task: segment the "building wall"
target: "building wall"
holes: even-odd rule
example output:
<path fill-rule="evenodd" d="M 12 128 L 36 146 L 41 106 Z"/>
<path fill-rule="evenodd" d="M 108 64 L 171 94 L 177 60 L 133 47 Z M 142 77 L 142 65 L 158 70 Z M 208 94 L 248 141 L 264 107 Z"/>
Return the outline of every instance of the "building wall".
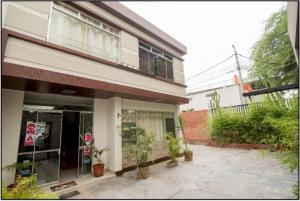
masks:
<path fill-rule="evenodd" d="M 93 128 L 94 144 L 97 148 L 101 149 L 107 147 L 108 145 L 108 134 L 107 136 L 108 130 L 108 100 L 104 99 L 94 99 L 93 108 L 94 109 L 93 114 Z M 102 161 L 107 165 L 105 165 L 105 169 L 109 169 L 109 166 L 107 166 L 108 162 L 108 154 L 109 153 L 105 152 L 102 155 Z M 92 162 L 95 163 L 95 161 Z"/>
<path fill-rule="evenodd" d="M 16 162 L 17 158 L 19 143 L 20 134 L 22 118 L 23 105 L 24 93 L 23 91 L 10 90 L 6 89 L 2 89 L 2 147 L 2 168 L 8 165 L 10 165 Z M 4 170 L 2 175 L 5 180 L 7 186 L 14 183 L 15 171 L 10 171 Z"/>
<path fill-rule="evenodd" d="M 3 18 L 2 22 L 3 28 L 5 28 L 25 34 L 42 40 L 46 40 L 48 31 L 48 21 L 50 13 L 51 7 L 51 2 L 36 2 L 32 1 L 26 2 L 9 2 L 5 1 L 2 5 L 3 5 Z"/>
<path fill-rule="evenodd" d="M 61 73 L 68 74 L 91 79 L 97 80 L 128 86 L 135 87 L 147 90 L 168 94 L 183 97 L 186 95 L 184 87 L 165 82 L 138 74 L 113 67 L 94 61 L 49 48 L 12 37 L 9 37 L 5 54 L 4 61 L 10 63 L 17 64 L 40 69 L 48 70 Z"/>
<path fill-rule="evenodd" d="M 172 112 L 176 115 L 178 110 L 178 106 L 176 105 L 157 103 L 144 101 L 140 101 L 128 99 L 122 99 L 122 109 L 131 110 L 151 111 L 162 112 Z M 153 160 L 161 158 L 168 156 L 168 150 L 167 143 L 166 141 L 162 141 L 160 142 L 156 142 L 154 145 L 152 154 L 149 160 Z M 136 160 L 135 155 L 131 152 L 130 147 L 131 146 L 123 146 L 122 149 L 122 167 L 124 168 L 137 165 L 136 164 Z"/>
<path fill-rule="evenodd" d="M 3 27 L 27 35 L 46 41 L 47 40 L 49 20 L 50 16 L 52 2 L 3 2 L 3 19 L 2 21 Z M 102 17 L 126 30 L 132 31 L 136 36 L 133 35 L 123 30 L 120 33 L 120 64 L 122 64 L 137 69 L 139 65 L 138 44 L 138 37 L 146 38 L 150 43 L 169 52 L 180 59 L 182 55 L 171 48 L 158 41 L 158 40 L 152 37 L 113 15 L 107 11 L 100 8 L 89 2 L 75 2 L 78 4 L 93 11 Z M 174 58 L 173 64 L 174 70 L 174 78 L 176 82 L 184 83 L 184 79 L 183 64 L 181 60 Z M 160 86 L 158 85 L 153 85 L 146 83 L 150 86 Z M 184 92 L 184 89 L 180 90 Z"/>
<path fill-rule="evenodd" d="M 238 86 L 231 86 L 227 87 L 224 87 L 220 89 L 216 89 L 217 92 L 220 96 L 220 105 L 223 107 L 238 105 L 242 104 L 240 98 Z M 201 110 L 208 109 L 210 103 L 211 97 L 207 97 L 207 95 L 211 94 L 216 90 L 209 90 L 211 91 L 198 92 L 200 93 L 190 95 L 187 97 L 191 98 L 189 104 L 185 104 L 180 106 L 180 110 L 184 110 L 188 108 L 192 108 L 195 110 Z"/>
<path fill-rule="evenodd" d="M 297 63 L 299 59 L 299 5 L 298 7 L 299 3 L 298 1 L 291 2 L 293 1 L 289 1 L 287 4 L 288 12 L 288 29 L 289 35 L 294 52 Z"/>

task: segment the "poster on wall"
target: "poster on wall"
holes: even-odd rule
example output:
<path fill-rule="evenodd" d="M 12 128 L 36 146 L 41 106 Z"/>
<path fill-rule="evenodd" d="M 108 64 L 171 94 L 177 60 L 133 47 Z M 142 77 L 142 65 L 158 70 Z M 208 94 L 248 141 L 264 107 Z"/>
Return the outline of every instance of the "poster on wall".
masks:
<path fill-rule="evenodd" d="M 25 137 L 24 146 L 34 146 L 35 135 L 36 133 L 36 124 L 31 121 L 28 121 L 27 124 L 26 129 L 26 133 Z"/>
<path fill-rule="evenodd" d="M 40 137 L 45 138 L 46 136 L 45 137 L 46 133 L 46 122 L 36 122 L 36 137 Z"/>
<path fill-rule="evenodd" d="M 89 150 L 91 150 L 89 146 L 83 146 L 83 156 L 90 156 L 91 151 Z"/>
<path fill-rule="evenodd" d="M 84 140 L 87 145 L 89 145 L 91 143 L 92 139 L 92 134 L 90 133 L 85 133 Z"/>

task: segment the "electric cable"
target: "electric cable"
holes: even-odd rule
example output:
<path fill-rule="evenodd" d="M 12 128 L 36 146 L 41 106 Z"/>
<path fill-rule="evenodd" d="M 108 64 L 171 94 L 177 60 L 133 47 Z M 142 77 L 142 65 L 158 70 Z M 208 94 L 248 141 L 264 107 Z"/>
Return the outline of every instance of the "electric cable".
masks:
<path fill-rule="evenodd" d="M 260 60 L 245 56 L 238 53 L 237 55 L 238 55 L 244 58 L 250 59 L 256 61 L 263 62 L 261 63 L 272 64 L 273 65 L 274 64 L 279 65 L 283 65 L 279 63 L 273 63 L 267 62 Z"/>
<path fill-rule="evenodd" d="M 226 82 L 231 81 L 233 80 L 231 79 L 227 79 L 229 80 L 225 80 L 218 82 L 213 83 L 206 85 L 202 86 L 190 89 L 187 89 L 190 91 L 196 89 L 201 88 L 212 85 Z"/>
<path fill-rule="evenodd" d="M 218 77 L 222 76 L 226 74 L 228 74 L 237 70 L 238 69 L 232 69 L 232 70 L 224 72 L 221 73 L 223 74 L 219 74 L 215 76 L 209 78 L 205 80 L 201 80 L 201 82 L 196 83 L 198 84 L 192 85 L 193 86 L 206 82 L 210 80 L 212 80 Z"/>
<path fill-rule="evenodd" d="M 185 81 L 189 80 L 193 78 L 206 72 L 216 67 L 222 63 L 228 60 L 234 56 L 235 55 L 231 55 L 231 56 L 227 58 L 212 66 L 203 71 L 192 76 L 186 79 Z"/>

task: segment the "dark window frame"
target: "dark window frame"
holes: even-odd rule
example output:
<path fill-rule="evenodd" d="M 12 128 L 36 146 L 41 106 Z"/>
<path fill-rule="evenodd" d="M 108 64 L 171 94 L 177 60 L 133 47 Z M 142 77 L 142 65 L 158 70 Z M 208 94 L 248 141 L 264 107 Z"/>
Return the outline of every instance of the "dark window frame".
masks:
<path fill-rule="evenodd" d="M 157 48 L 143 42 L 139 42 L 139 70 L 145 73 L 168 80 L 174 81 L 173 61 L 173 57 L 167 54 L 163 51 Z"/>

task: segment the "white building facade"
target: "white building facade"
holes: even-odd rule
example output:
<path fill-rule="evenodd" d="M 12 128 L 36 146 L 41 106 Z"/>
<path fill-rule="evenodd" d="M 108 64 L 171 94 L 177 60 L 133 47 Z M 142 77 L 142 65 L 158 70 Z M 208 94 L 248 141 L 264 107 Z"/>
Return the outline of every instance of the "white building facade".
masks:
<path fill-rule="evenodd" d="M 110 147 L 112 149 L 102 156 L 106 169 L 121 175 L 123 169 L 134 164 L 124 151 L 124 139 L 121 128 L 129 122 L 131 126 L 142 126 L 149 132 L 153 132 L 158 138 L 153 160 L 167 155 L 165 148 L 165 132 L 175 132 L 174 120 L 179 111 L 179 105 L 188 102 L 185 90 L 182 55 L 186 54 L 186 47 L 118 2 L 53 2 L 47 1 L 41 2 L 10 1 L 2 3 L 2 139 L 2 173 L 7 185 L 14 183 L 15 172 L 7 171 L 5 167 L 14 163 L 23 163 L 27 161 L 37 164 L 36 168 L 23 169 L 22 175 L 37 173 L 40 185 L 59 182 L 67 170 L 75 177 L 91 173 L 92 160 L 90 152 L 90 134 L 98 148 Z"/>

